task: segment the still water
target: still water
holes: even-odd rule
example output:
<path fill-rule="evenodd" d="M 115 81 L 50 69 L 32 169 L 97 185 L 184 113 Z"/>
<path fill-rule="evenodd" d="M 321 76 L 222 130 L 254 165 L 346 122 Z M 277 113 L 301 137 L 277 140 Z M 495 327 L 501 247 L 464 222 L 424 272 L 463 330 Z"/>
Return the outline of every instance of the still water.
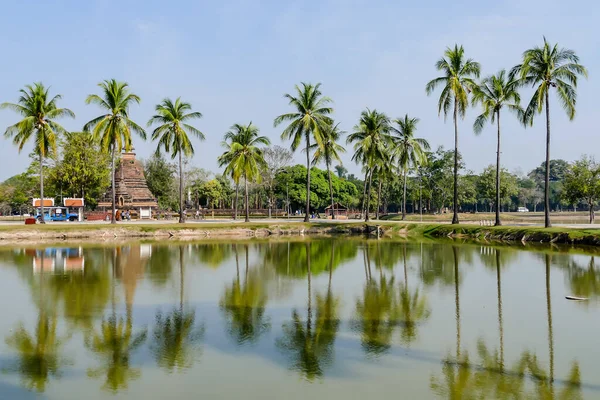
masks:
<path fill-rule="evenodd" d="M 0 399 L 173 399 L 318 399 L 389 398 L 418 399 L 600 399 L 600 301 L 600 273 L 591 254 L 552 247 L 530 250 L 439 242 L 370 241 L 344 238 L 334 239 L 219 243 L 137 243 L 118 245 L 0 249 Z M 566 294 L 590 298 L 583 302 L 566 301 Z"/>

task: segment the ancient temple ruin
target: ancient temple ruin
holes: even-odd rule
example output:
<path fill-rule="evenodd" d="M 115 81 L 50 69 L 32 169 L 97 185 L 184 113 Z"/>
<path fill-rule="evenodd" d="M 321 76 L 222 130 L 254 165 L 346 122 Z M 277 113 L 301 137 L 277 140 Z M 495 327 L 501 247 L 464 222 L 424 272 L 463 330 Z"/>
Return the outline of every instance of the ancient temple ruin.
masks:
<path fill-rule="evenodd" d="M 134 152 L 126 152 L 122 154 L 120 162 L 115 171 L 115 197 L 117 210 L 129 210 L 134 216 L 136 213 L 139 218 L 152 218 L 152 212 L 156 210 L 158 206 L 157 200 L 153 196 L 148 188 L 144 173 L 143 167 L 140 161 L 136 160 Z M 106 193 L 98 204 L 99 207 L 106 210 L 110 210 L 112 206 L 111 199 L 111 188 L 109 188 Z"/>

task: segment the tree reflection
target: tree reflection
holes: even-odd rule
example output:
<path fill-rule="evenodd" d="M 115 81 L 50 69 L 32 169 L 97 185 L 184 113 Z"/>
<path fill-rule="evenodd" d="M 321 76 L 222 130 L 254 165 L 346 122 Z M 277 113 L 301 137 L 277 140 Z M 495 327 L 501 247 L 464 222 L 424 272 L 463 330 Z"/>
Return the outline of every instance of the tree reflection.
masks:
<path fill-rule="evenodd" d="M 44 284 L 45 278 L 44 257 L 41 257 L 41 266 L 39 272 L 39 284 L 38 291 L 39 295 L 38 314 L 35 333 L 31 335 L 21 322 L 14 332 L 6 338 L 6 344 L 18 353 L 18 360 L 6 370 L 20 373 L 24 386 L 31 390 L 35 390 L 43 393 L 51 376 L 57 378 L 61 376 L 61 368 L 68 362 L 61 356 L 62 346 L 66 338 L 58 338 L 57 333 L 57 315 L 53 307 L 49 307 L 45 302 L 46 293 Z"/>
<path fill-rule="evenodd" d="M 569 261 L 569 275 L 568 277 L 571 290 L 573 294 L 580 297 L 591 298 L 596 297 L 600 295 L 600 271 L 597 270 L 595 263 L 595 257 L 591 256 L 586 268 L 578 264 L 571 259 Z"/>
<path fill-rule="evenodd" d="M 229 333 L 239 345 L 249 342 L 253 342 L 257 341 L 261 334 L 270 329 L 270 323 L 265 320 L 265 306 L 268 299 L 265 288 L 265 282 L 256 270 L 249 272 L 249 267 L 248 244 L 244 245 L 245 255 L 245 269 L 244 282 L 241 284 L 239 265 L 238 244 L 233 245 L 236 263 L 236 277 L 230 287 L 226 288 L 220 302 L 220 308 L 227 318 L 229 327 L 228 329 Z"/>
<path fill-rule="evenodd" d="M 88 369 L 88 375 L 94 378 L 105 377 L 103 388 L 115 392 L 128 387 L 129 381 L 138 378 L 141 374 L 140 369 L 130 367 L 130 354 L 145 342 L 147 335 L 146 328 L 137 334 L 133 333 L 131 306 L 130 302 L 133 298 L 132 289 L 126 290 L 126 297 L 129 301 L 127 307 L 127 318 L 118 318 L 116 314 L 115 287 L 116 274 L 120 267 L 117 254 L 117 249 L 114 249 L 112 267 L 113 273 L 112 296 L 112 311 L 111 315 L 103 319 L 98 332 L 91 331 L 85 339 L 85 346 L 103 359 L 103 366 L 96 368 Z"/>
<path fill-rule="evenodd" d="M 356 302 L 355 313 L 355 317 L 352 325 L 354 329 L 360 333 L 361 337 L 361 344 L 363 349 L 367 354 L 374 355 L 380 355 L 390 350 L 393 331 L 396 323 L 395 280 L 393 276 L 389 278 L 384 275 L 380 269 L 380 276 L 378 281 L 372 279 L 370 267 L 370 255 L 369 246 L 365 246 L 363 249 L 366 275 L 366 282 L 363 288 L 363 294 Z"/>
<path fill-rule="evenodd" d="M 158 310 L 156 317 L 156 323 L 153 334 L 154 338 L 152 350 L 158 365 L 166 370 L 170 373 L 176 370 L 179 371 L 192 367 L 193 363 L 196 358 L 198 349 L 195 345 L 202 338 L 204 331 L 203 324 L 199 329 L 195 329 L 195 310 L 184 310 L 184 286 L 185 276 L 184 247 L 179 245 L 179 275 L 180 279 L 179 283 L 180 289 L 179 304 L 179 308 L 174 308 L 170 313 L 164 314 Z"/>
<path fill-rule="evenodd" d="M 305 323 L 296 309 L 292 310 L 292 321 L 282 324 L 283 337 L 277 340 L 277 345 L 288 357 L 291 368 L 301 373 L 304 378 L 310 381 L 323 376 L 325 367 L 331 364 L 333 360 L 334 343 L 339 325 L 338 310 L 339 300 L 331 293 L 331 280 L 335 253 L 335 249 L 331 247 L 330 259 L 328 292 L 324 297 L 317 295 L 317 315 L 313 320 L 312 295 L 311 242 L 305 242 L 305 247 L 308 288 L 307 317 Z"/>
<path fill-rule="evenodd" d="M 400 324 L 401 342 L 408 345 L 417 339 L 417 328 L 418 324 L 429 317 L 430 312 L 425 295 L 422 296 L 418 288 L 411 292 L 408 285 L 407 260 L 406 243 L 404 243 L 402 253 L 403 257 L 404 285 L 400 285 L 396 319 Z"/>

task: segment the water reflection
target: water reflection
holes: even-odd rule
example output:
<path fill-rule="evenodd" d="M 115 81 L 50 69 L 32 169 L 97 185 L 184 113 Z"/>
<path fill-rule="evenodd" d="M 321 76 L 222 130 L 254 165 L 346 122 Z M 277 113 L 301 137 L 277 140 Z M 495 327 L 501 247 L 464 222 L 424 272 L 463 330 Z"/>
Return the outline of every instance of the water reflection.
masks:
<path fill-rule="evenodd" d="M 101 323 L 97 330 L 93 329 L 88 332 L 85 338 L 85 346 L 100 358 L 101 362 L 100 366 L 88 369 L 88 376 L 95 378 L 104 378 L 103 388 L 115 392 L 128 387 L 129 381 L 139 378 L 141 374 L 140 368 L 133 368 L 130 364 L 131 354 L 144 343 L 147 337 L 147 328 L 134 333 L 133 326 L 132 306 L 137 284 L 137 277 L 141 272 L 142 255 L 139 246 L 124 249 L 118 248 L 113 250 L 112 266 L 113 276 L 111 290 L 111 313 L 103 318 Z M 124 278 L 126 305 L 126 318 L 117 316 L 116 311 L 115 284 L 118 275 Z"/>
<path fill-rule="evenodd" d="M 224 313 L 228 323 L 228 332 L 234 339 L 239 346 L 247 342 L 256 342 L 263 333 L 270 329 L 270 323 L 265 317 L 265 307 L 268 300 L 265 288 L 265 282 L 256 269 L 249 271 L 249 248 L 248 244 L 243 245 L 243 250 L 245 257 L 245 270 L 243 284 L 240 279 L 239 252 L 238 247 L 242 247 L 236 244 L 232 245 L 235 256 L 236 270 L 236 277 L 230 285 L 226 287 L 220 302 L 220 309 Z"/>
<path fill-rule="evenodd" d="M 397 368 L 408 362 L 413 373 L 405 383 L 419 398 L 490 399 L 578 399 L 590 392 L 600 394 L 593 353 L 563 339 L 573 331 L 583 332 L 578 337 L 587 350 L 595 345 L 592 333 L 596 328 L 597 302 L 574 303 L 564 300 L 563 292 L 593 299 L 600 295 L 600 283 L 593 255 L 564 253 L 562 248 L 543 248 L 538 252 L 518 251 L 509 247 L 461 245 L 457 243 L 412 243 L 393 240 L 326 239 L 318 240 L 298 239 L 274 242 L 127 244 L 117 246 L 0 250 L 0 274 L 23 292 L 29 309 L 17 318 L 0 318 L 7 356 L 0 359 L 2 373 L 19 376 L 25 389 L 44 392 L 57 378 L 69 374 L 55 389 L 85 378 L 93 391 L 101 387 L 111 394 L 145 386 L 150 379 L 173 373 L 210 374 L 210 368 L 232 368 L 226 356 L 231 353 L 264 369 L 264 375 L 286 377 L 276 374 L 283 364 L 307 382 L 368 377 L 377 385 L 389 384 L 385 373 L 380 376 L 370 368 Z M 94 358 L 89 364 L 73 355 L 84 350 Z M 530 330 L 536 334 L 526 342 L 522 337 Z M 485 300 L 494 305 L 484 310 Z M 569 312 L 569 325 L 562 322 Z"/>
<path fill-rule="evenodd" d="M 316 318 L 313 317 L 312 300 L 312 243 L 304 242 L 305 255 L 303 259 L 306 263 L 307 279 L 307 308 L 305 321 L 303 321 L 301 315 L 295 308 L 292 312 L 292 320 L 283 324 L 282 329 L 283 336 L 277 339 L 277 345 L 287 356 L 291 368 L 297 371 L 306 379 L 310 381 L 323 376 L 325 368 L 333 363 L 334 345 L 340 322 L 337 309 L 339 302 L 331 292 L 332 276 L 335 257 L 335 249 L 332 243 L 329 261 L 329 285 L 325 297 L 317 295 L 317 311 Z M 319 258 L 316 273 L 322 272 L 321 265 L 323 258 Z"/>
<path fill-rule="evenodd" d="M 179 258 L 179 306 L 174 308 L 168 314 L 158 310 L 155 318 L 156 322 L 154 327 L 152 352 L 158 365 L 170 373 L 176 371 L 180 372 L 192 367 L 195 360 L 199 357 L 201 349 L 199 345 L 204 333 L 204 324 L 195 325 L 196 313 L 195 309 L 190 309 L 184 306 L 185 258 L 183 245 L 178 247 Z"/>

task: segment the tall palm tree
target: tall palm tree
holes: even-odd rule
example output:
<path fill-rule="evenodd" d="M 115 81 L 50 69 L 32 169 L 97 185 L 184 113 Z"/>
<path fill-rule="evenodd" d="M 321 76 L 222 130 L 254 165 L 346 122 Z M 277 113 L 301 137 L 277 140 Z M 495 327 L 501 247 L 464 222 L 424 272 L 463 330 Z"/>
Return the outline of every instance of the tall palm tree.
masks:
<path fill-rule="evenodd" d="M 57 101 L 61 99 L 62 95 L 49 96 L 49 89 L 41 83 L 35 83 L 31 85 L 26 85 L 24 89 L 20 89 L 20 96 L 16 104 L 7 102 L 0 104 L 0 109 L 10 109 L 21 115 L 23 119 L 15 124 L 8 127 L 3 135 L 8 138 L 12 138 L 13 143 L 17 145 L 19 153 L 30 139 L 34 138 L 34 153 L 39 157 L 40 179 L 40 205 L 41 209 L 40 222 L 44 224 L 44 189 L 43 170 L 44 158 L 56 153 L 57 134 L 63 134 L 67 131 L 54 120 L 63 117 L 75 118 L 75 114 L 69 109 L 57 107 Z"/>
<path fill-rule="evenodd" d="M 550 208 L 549 193 L 550 153 L 550 102 L 549 97 L 551 89 L 555 88 L 562 106 L 570 120 L 574 120 L 577 95 L 576 91 L 578 76 L 588 77 L 586 68 L 579 63 L 579 58 L 572 49 L 558 48 L 558 44 L 550 45 L 545 37 L 543 47 L 536 47 L 526 50 L 523 54 L 523 60 L 521 64 L 514 67 L 511 71 L 511 75 L 519 77 L 523 85 L 529 85 L 535 89 L 534 93 L 525 110 L 523 119 L 525 123 L 533 124 L 533 120 L 536 113 L 541 113 L 545 106 L 546 116 L 546 160 L 545 183 L 545 227 L 551 227 L 549 212 Z"/>
<path fill-rule="evenodd" d="M 454 160 L 454 181 L 453 204 L 453 215 L 452 224 L 459 224 L 458 212 L 458 117 L 464 118 L 469 103 L 468 96 L 471 89 L 475 85 L 473 78 L 478 78 L 480 74 L 480 64 L 471 59 L 465 59 L 464 48 L 455 44 L 454 48 L 447 48 L 443 56 L 436 64 L 436 69 L 444 74 L 434 79 L 427 83 L 426 88 L 426 92 L 429 96 L 438 86 L 443 86 L 438 103 L 438 114 L 443 112 L 445 119 L 452 106 L 453 108 L 454 135 L 455 137 Z"/>
<path fill-rule="evenodd" d="M 389 119 L 386 115 L 375 110 L 366 109 L 361 113 L 361 117 L 359 123 L 354 127 L 354 131 L 347 139 L 347 143 L 354 143 L 354 154 L 351 160 L 363 164 L 365 171 L 365 177 L 363 203 L 363 211 L 366 203 L 365 221 L 369 221 L 369 215 L 371 191 L 371 187 L 373 172 L 377 163 L 384 162 L 390 159 L 389 147 L 391 138 L 389 134 Z"/>
<path fill-rule="evenodd" d="M 146 131 L 129 118 L 129 107 L 134 103 L 139 104 L 141 100 L 139 96 L 129 92 L 128 84 L 124 82 L 119 82 L 114 79 L 109 79 L 97 84 L 101 89 L 102 95 L 90 94 L 86 99 L 86 104 L 95 104 L 107 112 L 91 120 L 83 126 L 83 130 L 92 133 L 92 137 L 100 143 L 102 150 L 111 153 L 111 194 L 112 210 L 111 223 L 116 223 L 115 184 L 115 163 L 116 151 L 130 151 L 132 147 L 132 138 L 131 131 L 136 132 L 142 139 L 146 140 Z"/>
<path fill-rule="evenodd" d="M 167 98 L 155 107 L 157 114 L 152 117 L 148 122 L 148 128 L 154 124 L 161 124 L 153 131 L 152 140 L 159 140 L 156 152 L 160 154 L 161 146 L 168 153 L 170 152 L 173 159 L 179 155 L 179 200 L 180 212 L 179 223 L 185 223 L 184 196 L 184 181 L 182 155 L 189 157 L 194 154 L 194 149 L 192 144 L 188 135 L 192 135 L 201 140 L 205 139 L 204 134 L 200 131 L 186 122 L 194 119 L 198 119 L 202 117 L 201 112 L 192 112 L 190 103 L 184 102 L 178 97 L 173 104 L 171 99 Z"/>
<path fill-rule="evenodd" d="M 480 134 L 486 122 L 497 123 L 497 145 L 496 178 L 495 223 L 496 227 L 501 225 L 500 214 L 500 153 L 501 134 L 500 113 L 504 106 L 510 111 L 515 112 L 521 120 L 523 117 L 523 111 L 520 105 L 520 96 L 518 91 L 519 81 L 510 76 L 507 76 L 506 72 L 503 68 L 497 75 L 488 76 L 477 85 L 472 88 L 473 92 L 472 101 L 473 105 L 481 104 L 483 109 L 482 113 L 477 117 L 474 123 L 473 128 L 476 134 Z"/>
<path fill-rule="evenodd" d="M 396 126 L 391 125 L 391 132 L 393 136 L 395 147 L 396 157 L 400 169 L 403 174 L 403 196 L 402 219 L 404 220 L 406 216 L 406 201 L 407 175 L 408 169 L 412 167 L 416 168 L 427 163 L 427 156 L 426 151 L 430 150 L 430 145 L 426 139 L 418 138 L 414 136 L 419 119 L 417 118 L 409 118 L 407 113 L 403 118 L 399 118 L 393 121 Z"/>
<path fill-rule="evenodd" d="M 304 139 L 306 143 L 307 189 L 306 206 L 304 222 L 309 222 L 310 206 L 310 158 L 311 138 L 321 147 L 323 140 L 323 133 L 328 125 L 332 125 L 332 121 L 329 115 L 334 112 L 332 108 L 327 105 L 333 101 L 328 97 L 322 96 L 320 89 L 321 83 L 315 85 L 303 82 L 300 87 L 295 85 L 296 97 L 286 93 L 284 97 L 288 99 L 291 106 L 295 108 L 295 112 L 281 115 L 274 119 L 274 126 L 276 127 L 284 122 L 289 121 L 290 123 L 281 134 L 281 138 L 285 140 L 292 140 L 291 149 L 294 152 L 301 144 Z"/>
<path fill-rule="evenodd" d="M 331 202 L 332 212 L 332 219 L 335 219 L 334 202 L 334 198 L 331 174 L 331 166 L 334 161 L 336 161 L 342 164 L 340 153 L 345 153 L 345 148 L 337 143 L 340 138 L 345 132 L 338 128 L 339 124 L 334 125 L 328 125 L 323 133 L 323 139 L 321 144 L 314 144 L 310 147 L 315 149 L 312 164 L 317 166 L 321 161 L 325 163 L 327 169 Z"/>
<path fill-rule="evenodd" d="M 269 146 L 270 140 L 265 136 L 259 136 L 259 129 L 251 122 L 247 125 L 234 124 L 229 132 L 225 134 L 222 144 L 227 150 L 218 159 L 220 166 L 225 166 L 225 174 L 230 174 L 236 183 L 242 178 L 245 180 L 245 222 L 249 222 L 249 212 L 248 181 L 260 182 L 262 178 L 260 173 L 261 167 L 265 167 L 265 162 L 262 149 L 257 146 L 262 145 Z"/>

